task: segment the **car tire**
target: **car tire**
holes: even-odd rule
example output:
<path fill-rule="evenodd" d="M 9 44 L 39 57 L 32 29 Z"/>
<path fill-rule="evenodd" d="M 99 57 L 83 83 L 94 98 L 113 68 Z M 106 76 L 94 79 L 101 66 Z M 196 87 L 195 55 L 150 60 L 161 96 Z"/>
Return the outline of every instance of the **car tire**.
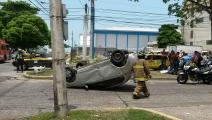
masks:
<path fill-rule="evenodd" d="M 69 67 L 67 67 L 65 68 L 66 72 L 66 82 L 71 83 L 69 82 L 73 82 L 76 78 L 77 71 Z"/>
<path fill-rule="evenodd" d="M 121 50 L 116 50 L 112 52 L 110 62 L 111 60 L 111 64 L 112 62 L 115 66 L 120 67 L 124 66 L 126 64 L 127 58 L 125 52 Z"/>
<path fill-rule="evenodd" d="M 82 62 L 78 62 L 76 65 L 76 68 L 78 68 L 86 65 L 88 63 L 85 61 L 80 61 Z"/>

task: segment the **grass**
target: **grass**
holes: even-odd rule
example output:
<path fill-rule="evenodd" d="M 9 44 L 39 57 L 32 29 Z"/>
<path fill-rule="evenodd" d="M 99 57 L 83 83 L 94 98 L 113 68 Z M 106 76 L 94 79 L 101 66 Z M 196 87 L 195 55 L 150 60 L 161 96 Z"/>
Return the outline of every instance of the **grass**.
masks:
<path fill-rule="evenodd" d="M 65 118 L 56 118 L 54 114 L 52 113 L 44 113 L 34 116 L 23 119 L 26 120 L 170 120 L 170 119 L 160 116 L 156 114 L 154 114 L 150 112 L 142 110 L 129 109 L 125 109 L 123 110 L 86 110 L 74 110 L 68 113 L 67 117 Z"/>
<path fill-rule="evenodd" d="M 28 75 L 43 76 L 50 76 L 54 73 L 53 72 L 51 69 L 47 69 L 42 71 L 35 73 L 37 72 L 31 71 L 27 72 Z"/>

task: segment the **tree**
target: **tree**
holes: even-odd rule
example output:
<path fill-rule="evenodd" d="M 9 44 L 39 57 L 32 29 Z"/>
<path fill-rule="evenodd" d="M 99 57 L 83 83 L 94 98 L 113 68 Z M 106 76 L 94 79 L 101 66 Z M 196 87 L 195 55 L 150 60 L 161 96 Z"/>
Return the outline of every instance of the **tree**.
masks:
<path fill-rule="evenodd" d="M 19 47 L 25 49 L 31 48 L 35 48 L 39 45 L 44 46 L 42 45 L 50 44 L 50 33 L 46 24 L 40 17 L 36 16 L 36 15 L 39 10 L 31 5 L 24 1 L 12 1 L 8 0 L 7 2 L 0 2 L 1 9 L 0 10 L 0 38 L 4 38 L 11 46 L 12 47 L 17 48 Z"/>
<path fill-rule="evenodd" d="M 3 39 L 7 40 L 11 46 L 11 47 L 18 48 L 27 49 L 32 48 L 36 48 L 36 47 L 45 45 L 50 43 L 50 36 L 48 28 L 44 20 L 37 16 L 33 15 L 22 15 L 18 17 L 16 17 L 9 22 L 5 29 L 3 29 Z"/>
<path fill-rule="evenodd" d="M 186 19 L 191 18 L 195 19 L 194 13 L 202 13 L 204 11 L 208 13 L 210 17 L 210 20 L 212 20 L 212 0 L 184 0 L 183 4 L 180 4 L 180 0 L 163 0 L 164 3 L 169 4 L 168 8 L 169 12 L 169 14 L 173 14 L 177 16 L 178 17 L 182 18 L 184 20 L 188 20 Z M 211 41 L 212 39 L 212 21 L 211 23 Z M 191 25 L 193 25 L 193 20 L 191 20 Z M 184 25 L 184 21 L 182 21 L 183 23 Z"/>
<path fill-rule="evenodd" d="M 157 39 L 158 43 L 158 47 L 160 48 L 164 48 L 168 45 L 177 45 L 182 44 L 184 43 L 181 35 L 176 29 L 178 29 L 178 26 L 173 24 L 164 24 L 166 25 L 162 25 L 159 30 L 159 35 Z"/>
<path fill-rule="evenodd" d="M 2 6 L 1 10 L 6 11 L 15 12 L 17 14 L 23 14 L 28 13 L 33 14 L 37 14 L 38 10 L 39 12 L 38 8 L 32 6 L 28 3 L 24 1 L 12 1 L 8 0 L 7 2 L 0 2 L 0 6 Z"/>
<path fill-rule="evenodd" d="M 7 2 L 0 2 L 0 6 L 2 7 L 0 10 L 0 21 L 2 21 L 3 25 L 6 26 L 8 22 L 12 20 L 15 17 L 17 17 L 24 14 L 35 14 L 33 15 L 37 14 L 38 10 L 37 8 L 30 6 L 30 4 L 29 4 L 24 1 L 9 1 Z"/>

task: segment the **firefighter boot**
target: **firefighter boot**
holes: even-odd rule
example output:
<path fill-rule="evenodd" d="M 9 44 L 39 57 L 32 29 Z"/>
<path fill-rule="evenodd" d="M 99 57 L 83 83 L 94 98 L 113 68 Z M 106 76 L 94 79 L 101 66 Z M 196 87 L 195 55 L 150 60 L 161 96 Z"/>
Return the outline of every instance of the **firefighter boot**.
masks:
<path fill-rule="evenodd" d="M 134 90 L 133 95 L 133 99 L 139 99 L 141 97 L 140 94 L 143 88 L 143 82 L 141 81 L 137 81 L 137 84 L 135 89 Z"/>

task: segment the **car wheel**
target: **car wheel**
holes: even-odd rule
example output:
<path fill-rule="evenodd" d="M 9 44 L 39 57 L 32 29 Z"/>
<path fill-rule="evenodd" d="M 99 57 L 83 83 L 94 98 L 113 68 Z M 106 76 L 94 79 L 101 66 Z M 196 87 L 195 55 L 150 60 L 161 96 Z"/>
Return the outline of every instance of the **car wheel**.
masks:
<path fill-rule="evenodd" d="M 115 66 L 120 67 L 124 66 L 126 64 L 127 58 L 125 52 L 121 50 L 117 50 L 113 51 L 113 53 L 111 55 L 111 59 L 110 60 Z"/>
<path fill-rule="evenodd" d="M 76 78 L 77 71 L 69 67 L 67 67 L 65 68 L 66 72 L 66 82 L 71 83 L 69 82 L 73 82 Z"/>
<path fill-rule="evenodd" d="M 78 62 L 76 65 L 76 68 L 78 68 L 86 65 L 88 63 L 85 61 L 80 61 L 82 62 Z"/>

